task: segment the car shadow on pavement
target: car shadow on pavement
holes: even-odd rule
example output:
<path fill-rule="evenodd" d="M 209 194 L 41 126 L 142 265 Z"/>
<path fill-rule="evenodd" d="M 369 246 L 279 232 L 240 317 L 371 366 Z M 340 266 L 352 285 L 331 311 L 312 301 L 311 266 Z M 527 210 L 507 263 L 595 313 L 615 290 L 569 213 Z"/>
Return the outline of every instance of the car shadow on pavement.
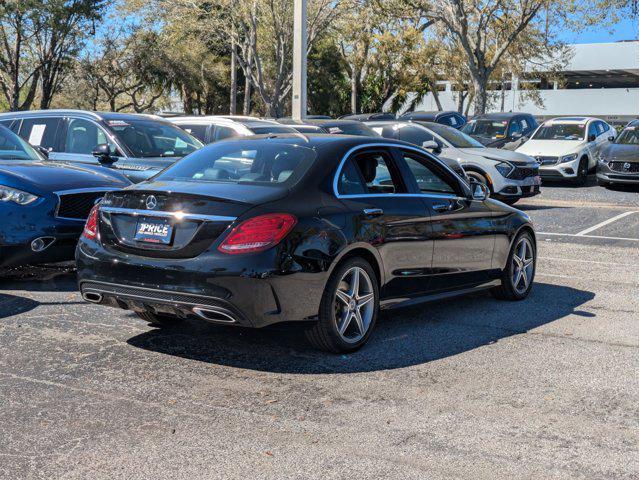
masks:
<path fill-rule="evenodd" d="M 536 283 L 530 297 L 522 302 L 499 302 L 485 293 L 458 299 L 425 304 L 418 307 L 385 312 L 381 315 L 375 332 L 369 343 L 360 351 L 346 355 L 334 355 L 313 350 L 306 341 L 300 327 L 280 326 L 258 330 L 224 327 L 189 321 L 171 329 L 155 329 L 128 339 L 128 343 L 134 347 L 197 361 L 246 369 L 279 373 L 298 373 L 313 374 L 366 372 L 407 367 L 448 357 L 491 344 L 508 337 L 524 333 L 572 314 L 586 316 L 592 315 L 577 308 L 594 298 L 594 293 L 563 286 L 541 283 Z"/>
<path fill-rule="evenodd" d="M 68 266 L 33 266 L 31 267 L 22 267 L 0 271 L 0 291 L 7 290 L 14 291 L 19 290 L 37 292 L 73 292 L 78 290 L 75 268 Z"/>

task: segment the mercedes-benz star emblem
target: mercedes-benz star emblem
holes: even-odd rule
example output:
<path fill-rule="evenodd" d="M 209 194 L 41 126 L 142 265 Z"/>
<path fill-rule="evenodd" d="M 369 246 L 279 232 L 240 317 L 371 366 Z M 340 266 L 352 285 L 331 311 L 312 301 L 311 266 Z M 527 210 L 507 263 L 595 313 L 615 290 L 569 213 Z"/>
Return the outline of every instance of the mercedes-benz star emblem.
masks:
<path fill-rule="evenodd" d="M 626 163 L 628 162 L 624 163 L 623 167 L 625 171 L 629 171 L 631 167 L 630 163 Z"/>
<path fill-rule="evenodd" d="M 151 210 L 157 207 L 157 200 L 155 196 L 151 195 L 147 197 L 146 201 L 146 205 L 147 209 Z"/>

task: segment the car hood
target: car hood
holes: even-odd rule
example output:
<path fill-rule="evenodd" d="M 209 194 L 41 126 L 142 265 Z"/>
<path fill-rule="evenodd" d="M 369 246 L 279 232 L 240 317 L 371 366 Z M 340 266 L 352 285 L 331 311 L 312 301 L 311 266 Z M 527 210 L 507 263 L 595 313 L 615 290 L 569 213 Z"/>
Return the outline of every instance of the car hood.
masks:
<path fill-rule="evenodd" d="M 632 163 L 639 163 L 639 145 L 609 144 L 602 149 L 601 156 L 607 160 L 612 161 L 620 161 Z"/>
<path fill-rule="evenodd" d="M 561 156 L 575 153 L 586 144 L 583 140 L 538 140 L 530 139 L 515 151 L 533 156 Z"/>
<path fill-rule="evenodd" d="M 466 148 L 462 150 L 465 153 L 494 160 L 506 161 L 516 165 L 527 165 L 536 161 L 530 156 L 520 152 L 513 151 L 494 148 Z"/>
<path fill-rule="evenodd" d="M 132 184 L 123 175 L 99 166 L 93 167 L 73 166 L 66 164 L 49 161 L 30 161 L 0 160 L 0 184 L 9 183 L 13 187 L 37 194 L 43 194 L 60 191 L 86 188 L 115 189 L 123 188 Z"/>

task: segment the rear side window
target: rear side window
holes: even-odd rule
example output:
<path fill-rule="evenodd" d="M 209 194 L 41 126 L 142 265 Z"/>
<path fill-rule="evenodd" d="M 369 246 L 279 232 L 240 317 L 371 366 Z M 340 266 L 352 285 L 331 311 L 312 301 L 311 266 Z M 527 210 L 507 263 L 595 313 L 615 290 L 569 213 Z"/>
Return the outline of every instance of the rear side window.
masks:
<path fill-rule="evenodd" d="M 29 118 L 23 120 L 19 135 L 30 143 L 31 145 L 43 147 L 51 151 L 57 151 L 58 148 L 57 135 L 63 119 L 55 117 L 47 118 Z"/>
<path fill-rule="evenodd" d="M 355 156 L 348 159 L 341 171 L 338 183 L 338 193 L 342 195 L 373 194 L 385 194 L 402 193 L 404 190 L 399 175 L 387 155 L 382 152 L 367 152 Z"/>
<path fill-rule="evenodd" d="M 195 152 L 163 171 L 156 179 L 162 181 L 222 182 L 228 183 L 270 185 L 283 184 L 291 185 L 301 178 L 316 158 L 315 152 L 309 148 L 293 145 L 269 142 L 225 142 L 220 144 L 215 143 Z"/>
<path fill-rule="evenodd" d="M 202 142 L 206 142 L 206 133 L 209 125 L 203 124 L 179 124 L 178 126 Z"/>

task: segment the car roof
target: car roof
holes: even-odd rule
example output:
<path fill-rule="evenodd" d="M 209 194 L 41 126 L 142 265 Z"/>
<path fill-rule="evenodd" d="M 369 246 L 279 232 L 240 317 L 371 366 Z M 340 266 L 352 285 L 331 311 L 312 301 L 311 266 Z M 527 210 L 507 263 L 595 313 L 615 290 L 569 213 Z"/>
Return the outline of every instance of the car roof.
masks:
<path fill-rule="evenodd" d="M 464 116 L 456 111 L 414 111 L 410 112 L 406 112 L 397 118 L 407 118 L 413 116 L 419 116 L 432 118 L 434 119 L 444 115 L 456 114 L 457 115 Z"/>
<path fill-rule="evenodd" d="M 114 120 L 123 120 L 121 121 L 132 120 L 149 119 L 166 122 L 166 119 L 156 115 L 135 113 L 105 112 L 81 110 L 69 109 L 51 109 L 47 110 L 34 110 L 0 113 L 0 118 L 21 118 L 37 116 L 48 117 L 52 116 L 71 115 L 105 121 Z"/>
<path fill-rule="evenodd" d="M 176 123 L 198 123 L 207 124 L 211 123 L 220 124 L 241 124 L 248 127 L 253 126 L 275 125 L 280 124 L 274 120 L 261 119 L 256 117 L 244 116 L 220 115 L 215 115 L 201 116 L 193 115 L 191 116 L 176 116 L 170 117 L 169 121 Z"/>
<path fill-rule="evenodd" d="M 363 121 L 367 120 L 384 119 L 391 119 L 396 118 L 395 114 L 380 112 L 375 113 L 350 114 L 340 116 L 340 119 L 349 120 Z"/>
<path fill-rule="evenodd" d="M 550 122 L 554 123 L 577 124 L 582 124 L 594 120 L 601 120 L 593 117 L 557 117 L 547 121 L 546 123 Z"/>

